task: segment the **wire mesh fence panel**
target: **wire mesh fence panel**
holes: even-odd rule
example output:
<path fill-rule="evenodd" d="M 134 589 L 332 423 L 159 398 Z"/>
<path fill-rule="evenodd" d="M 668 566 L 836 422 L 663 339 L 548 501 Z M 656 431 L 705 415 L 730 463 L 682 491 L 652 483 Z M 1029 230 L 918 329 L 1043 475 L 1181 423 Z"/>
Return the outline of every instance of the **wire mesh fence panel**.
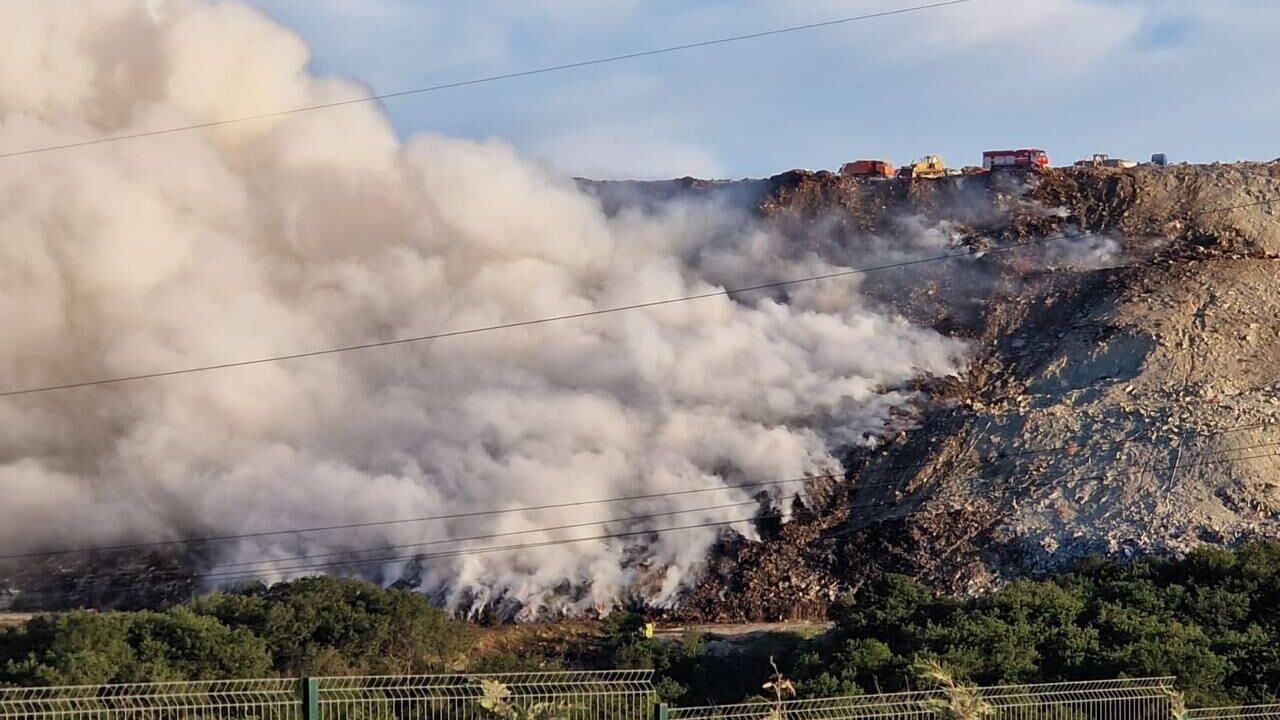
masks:
<path fill-rule="evenodd" d="M 938 690 L 806 700 L 793 700 L 776 703 L 765 701 L 732 705 L 670 708 L 669 720 L 921 720 L 1172 720 L 1174 691 L 1172 678 L 1154 678 L 986 687 L 958 687 Z"/>
<path fill-rule="evenodd" d="M 317 678 L 317 717 L 313 720 L 651 720 L 655 701 L 651 670 L 628 670 L 623 671 L 557 672 L 455 675 L 359 677 Z"/>
<path fill-rule="evenodd" d="M 914 720 L 942 720 L 942 702 L 945 697 L 939 690 L 885 694 L 851 696 L 776 702 L 762 701 L 719 706 L 673 707 L 668 710 L 668 720 L 806 720 L 871 720 L 876 718 Z"/>
<path fill-rule="evenodd" d="M 0 689 L 0 720 L 303 720 L 299 681 L 284 679 L 237 680 L 72 686 Z"/>
<path fill-rule="evenodd" d="M 987 714 L 992 720 L 1169 720 L 1174 717 L 1175 691 L 1173 678 L 1142 678 L 980 688 L 977 693 L 982 705 L 991 709 Z"/>
<path fill-rule="evenodd" d="M 650 671 L 554 672 L 476 675 L 336 677 L 303 680 L 269 679 L 0 689 L 0 720 L 652 720 L 657 703 Z M 957 687 L 925 691 L 774 702 L 761 701 L 719 706 L 664 708 L 667 720 L 1172 720 L 1183 713 L 1171 678 L 1155 678 L 972 688 Z M 1191 710 L 1184 720 L 1280 720 L 1280 704 Z"/>
<path fill-rule="evenodd" d="M 1185 720 L 1280 720 L 1280 704 L 1260 704 L 1258 705 L 1232 706 L 1190 709 L 1185 713 Z"/>

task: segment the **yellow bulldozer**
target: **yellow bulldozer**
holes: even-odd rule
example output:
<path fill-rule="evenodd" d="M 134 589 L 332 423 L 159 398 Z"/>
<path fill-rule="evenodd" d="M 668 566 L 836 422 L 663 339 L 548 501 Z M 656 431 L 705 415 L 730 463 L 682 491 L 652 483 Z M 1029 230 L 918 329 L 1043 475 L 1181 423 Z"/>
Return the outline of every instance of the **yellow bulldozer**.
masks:
<path fill-rule="evenodd" d="M 943 160 L 940 156 L 931 154 L 918 159 L 908 165 L 901 167 L 898 173 L 900 177 L 909 178 L 939 178 L 947 174 L 947 169 Z"/>

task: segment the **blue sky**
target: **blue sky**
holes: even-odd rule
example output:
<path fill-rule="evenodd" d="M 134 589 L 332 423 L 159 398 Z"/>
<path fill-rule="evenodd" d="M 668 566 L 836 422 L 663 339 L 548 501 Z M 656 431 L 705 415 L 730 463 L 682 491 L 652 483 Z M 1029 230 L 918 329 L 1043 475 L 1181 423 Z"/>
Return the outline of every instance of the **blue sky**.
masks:
<path fill-rule="evenodd" d="M 885 157 L 897 162 L 938 151 L 953 165 L 977 164 L 983 148 L 1041 146 L 1060 164 L 1100 151 L 1141 160 L 1164 151 L 1174 160 L 1270 160 L 1280 155 L 1280 50 L 1280 0 L 975 0 L 971 4 L 389 101 L 388 110 L 400 133 L 433 132 L 468 138 L 502 138 L 529 156 L 572 173 L 598 177 L 761 176 L 796 167 L 833 168 L 854 157 Z M 302 34 L 312 46 L 314 71 L 355 77 L 385 92 L 920 4 L 928 0 L 254 0 L 255 4 Z"/>

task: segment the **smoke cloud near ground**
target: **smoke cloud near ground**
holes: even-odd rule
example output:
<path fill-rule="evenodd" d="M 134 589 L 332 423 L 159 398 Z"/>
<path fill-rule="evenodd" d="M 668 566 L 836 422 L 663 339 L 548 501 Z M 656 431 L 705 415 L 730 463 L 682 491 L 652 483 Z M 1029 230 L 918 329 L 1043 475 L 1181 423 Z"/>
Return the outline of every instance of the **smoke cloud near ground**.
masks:
<path fill-rule="evenodd" d="M 777 480 L 836 470 L 835 444 L 879 429 L 905 394 L 883 392 L 919 374 L 957 372 L 964 345 L 865 306 L 853 278 L 768 293 L 747 294 L 437 341 L 138 382 L 0 399 L 0 547 L 3 553 L 372 521 Z M 571 313 L 840 269 L 793 252 L 730 206 L 680 204 L 608 217 L 568 179 L 524 161 L 504 144 L 429 136 L 398 139 L 377 107 L 359 105 L 5 160 L 0 177 L 0 382 L 5 390 L 195 366 Z M 309 75 L 307 48 L 295 34 L 237 2 L 100 0 L 74 4 L 21 0 L 0 5 L 0 151 L 159 129 L 355 97 L 367 90 L 349 81 Z M 432 560 L 411 571 L 416 583 L 455 606 L 499 599 L 519 601 L 527 612 L 601 609 L 628 592 L 666 603 L 694 576 L 721 529 L 713 528 Z M 205 571 L 214 575 L 248 561 L 267 580 L 287 576 L 300 557 L 450 537 L 509 532 L 748 501 L 752 492 L 734 490 L 625 503 L 220 543 Z M 754 512 L 746 506 L 512 537 L 480 544 L 524 543 L 740 519 Z M 355 571 L 385 582 L 405 576 L 408 560 L 390 560 Z M 800 488 L 783 484 L 773 490 L 782 501 Z"/>

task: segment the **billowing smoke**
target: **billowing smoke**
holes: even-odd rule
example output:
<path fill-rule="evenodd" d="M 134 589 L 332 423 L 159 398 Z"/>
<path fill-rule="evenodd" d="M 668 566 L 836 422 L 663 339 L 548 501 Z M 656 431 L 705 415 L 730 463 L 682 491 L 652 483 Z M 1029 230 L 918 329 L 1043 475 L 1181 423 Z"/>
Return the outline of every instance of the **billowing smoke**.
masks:
<path fill-rule="evenodd" d="M 1093 270 L 1113 267 L 1120 263 L 1123 256 L 1123 245 L 1121 241 L 1108 235 L 1088 234 L 1081 233 L 1055 237 L 1044 243 L 1044 256 L 1043 261 L 1048 268 L 1068 268 L 1078 270 Z"/>
<path fill-rule="evenodd" d="M 922 373 L 954 373 L 965 350 L 960 344 L 867 307 L 852 279 L 749 294 L 429 342 L 144 381 L 0 399 L 0 546 L 4 553 L 393 519 L 778 480 L 838 469 L 833 447 L 883 427 L 890 407 L 908 396 L 884 391 Z M 361 105 L 8 159 L 0 172 L 0 381 L 7 390 L 217 363 L 577 312 L 840 269 L 794 251 L 730 207 L 683 204 L 609 217 L 568 179 L 524 161 L 505 145 L 424 135 L 401 141 L 376 106 Z M 11 0 L 0 5 L 0 151 L 70 143 L 355 97 L 367 91 L 351 82 L 307 74 L 308 49 L 296 35 L 242 4 L 199 0 L 58 2 Z M 530 611 L 598 608 L 639 587 L 654 602 L 668 601 L 692 578 L 722 528 L 710 528 L 431 560 L 412 570 L 422 588 L 455 603 L 515 597 Z M 737 490 L 626 503 L 246 540 L 219 545 L 208 574 L 253 571 L 270 580 L 337 551 L 515 531 L 750 501 L 754 492 Z M 523 543 L 741 519 L 755 508 L 737 507 L 509 537 L 479 545 Z M 403 576 L 407 559 L 343 569 L 389 580 Z M 781 504 L 798 486 L 773 487 Z"/>

